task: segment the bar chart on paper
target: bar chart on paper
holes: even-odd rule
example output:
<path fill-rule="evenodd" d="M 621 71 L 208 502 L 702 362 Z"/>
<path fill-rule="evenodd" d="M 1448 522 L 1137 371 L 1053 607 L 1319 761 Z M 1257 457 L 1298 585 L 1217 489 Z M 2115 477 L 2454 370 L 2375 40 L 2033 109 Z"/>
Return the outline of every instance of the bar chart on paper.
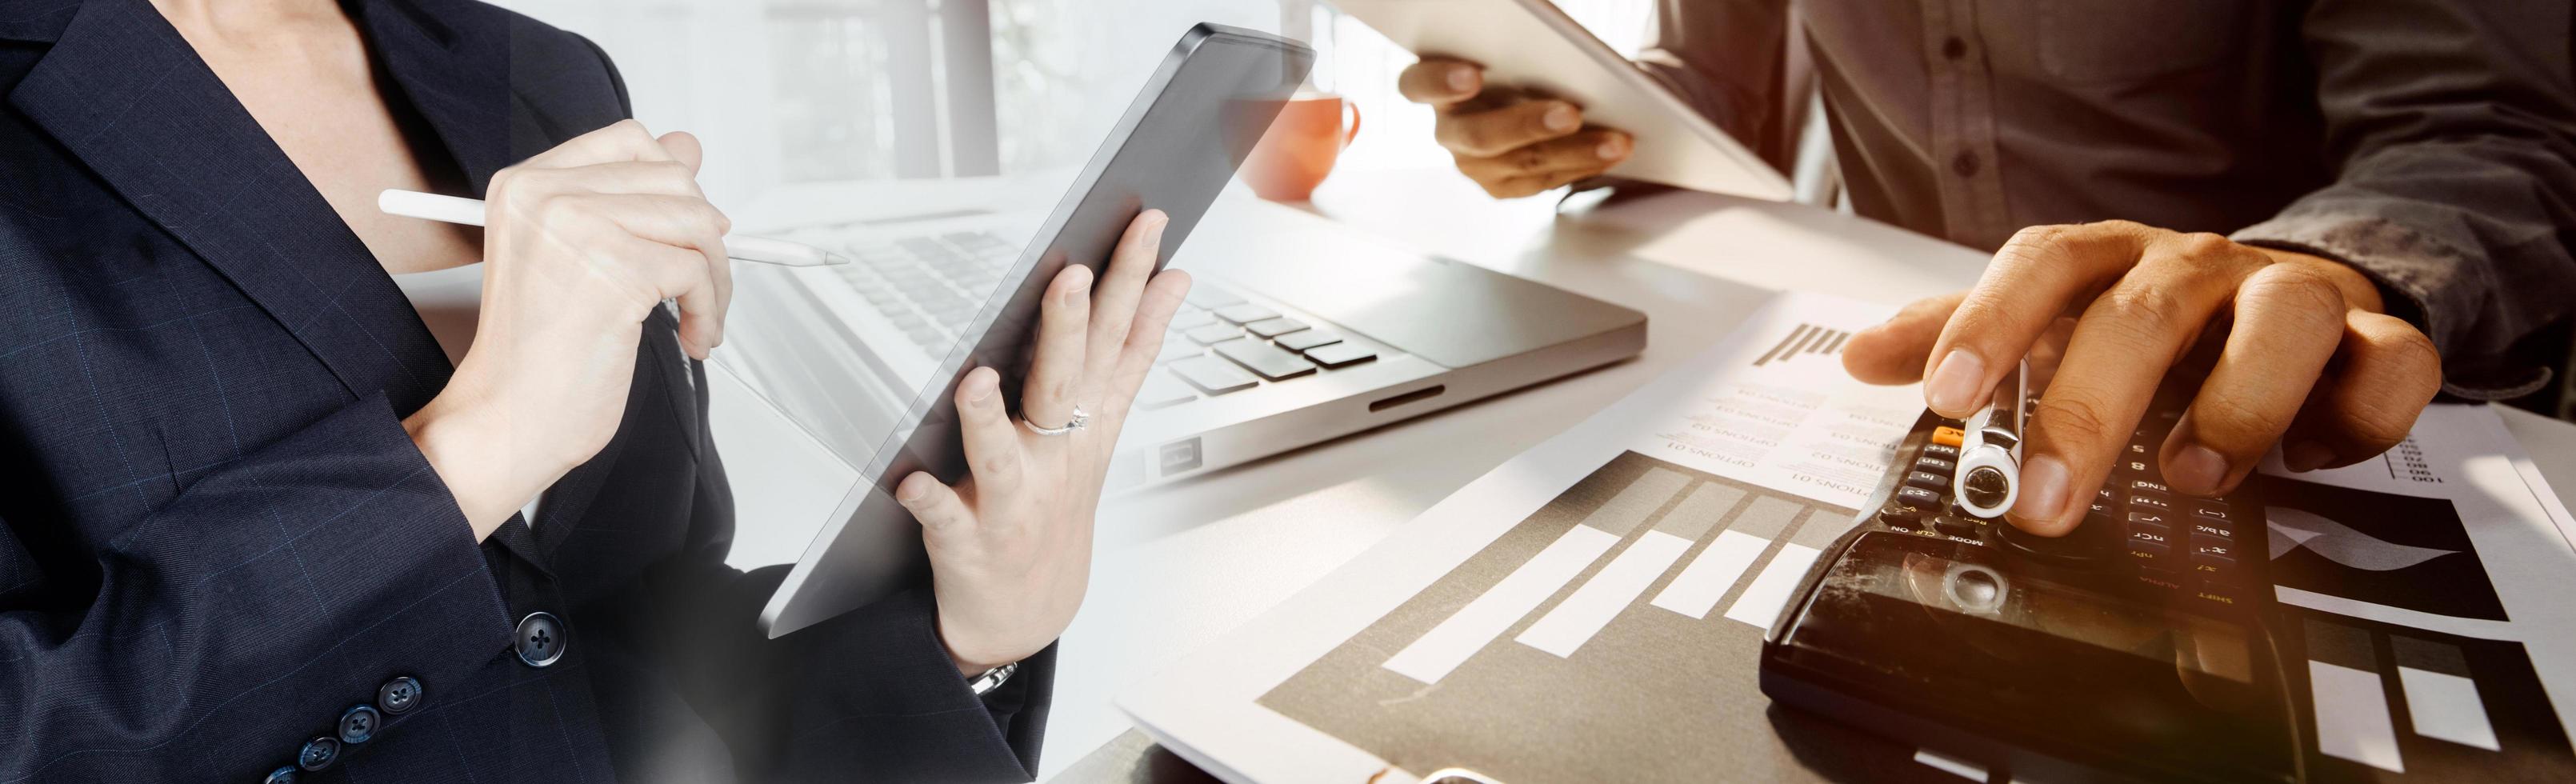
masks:
<path fill-rule="evenodd" d="M 1740 714 L 1710 708 L 1731 703 L 1759 713 L 1763 703 L 1749 665 L 1768 627 L 1819 553 L 1853 524 L 1854 512 L 1629 452 L 1606 464 L 1538 510 L 1435 584 L 1262 697 L 1259 703 L 1417 771 L 1475 760 L 1481 771 L 1507 781 L 1688 779 L 1689 753 L 1723 753 L 1705 740 Z M 1512 715 L 1531 718 L 1490 732 L 1454 733 L 1435 729 L 1471 718 L 1486 725 Z M 1556 769 L 1570 760 L 1593 760 L 1585 770 Z M 1554 747 L 1580 754 L 1512 753 Z M 1630 770 L 1602 770 L 1601 764 L 1644 766 Z M 1608 751 L 1632 745 L 1634 755 Z"/>

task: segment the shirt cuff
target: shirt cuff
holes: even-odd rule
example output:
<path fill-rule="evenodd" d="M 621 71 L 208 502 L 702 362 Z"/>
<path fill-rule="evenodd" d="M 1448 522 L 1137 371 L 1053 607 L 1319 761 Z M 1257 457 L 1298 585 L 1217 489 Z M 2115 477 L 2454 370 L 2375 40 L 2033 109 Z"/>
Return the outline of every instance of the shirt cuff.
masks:
<path fill-rule="evenodd" d="M 2468 252 L 2445 245 L 2396 222 L 2370 215 L 2320 213 L 2284 215 L 2235 232 L 2230 239 L 2244 244 L 2316 255 L 2351 266 L 2373 281 L 2382 293 L 2389 314 L 2404 319 L 2431 338 L 2443 357 L 2443 392 L 2458 398 L 2483 401 L 2519 398 L 2546 389 L 2554 374 L 2548 365 L 2512 355 L 2468 356 L 2457 349 L 2469 326 L 2465 318 L 2479 309 L 2479 287 L 2464 279 L 2473 260 Z"/>

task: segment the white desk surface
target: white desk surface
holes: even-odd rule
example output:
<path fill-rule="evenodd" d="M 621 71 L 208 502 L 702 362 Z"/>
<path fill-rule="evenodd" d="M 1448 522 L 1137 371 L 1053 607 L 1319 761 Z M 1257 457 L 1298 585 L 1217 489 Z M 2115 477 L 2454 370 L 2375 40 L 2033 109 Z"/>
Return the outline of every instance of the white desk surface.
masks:
<path fill-rule="evenodd" d="M 1112 500 L 1100 513 L 1091 590 L 1063 641 L 1040 779 L 1050 778 L 1132 726 L 1113 703 L 1120 692 L 1325 575 L 1466 482 L 1631 391 L 1732 329 L 1741 313 L 1771 289 L 1819 290 L 1894 304 L 1973 283 L 1985 256 L 1883 225 L 1808 207 L 1679 192 L 1578 215 L 1559 215 L 1549 197 L 1497 203 L 1450 170 L 1342 173 L 1320 188 L 1311 209 L 1402 247 L 1476 263 L 1645 311 L 1650 317 L 1650 345 L 1640 359 L 1230 470 Z M 792 562 L 811 532 L 766 535 L 763 520 L 818 521 L 849 482 L 850 470 L 799 440 L 731 383 L 719 381 L 714 420 L 744 521 L 735 564 Z M 2576 507 L 2576 426 L 2508 409 L 2504 418 L 2565 502 Z"/>

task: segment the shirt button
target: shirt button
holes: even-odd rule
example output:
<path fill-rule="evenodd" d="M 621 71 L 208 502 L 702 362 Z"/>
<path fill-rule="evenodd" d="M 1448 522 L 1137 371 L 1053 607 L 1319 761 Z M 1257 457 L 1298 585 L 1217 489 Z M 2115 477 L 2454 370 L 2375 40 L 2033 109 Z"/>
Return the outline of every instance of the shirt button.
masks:
<path fill-rule="evenodd" d="M 1966 43 L 1959 37 L 1953 36 L 1945 39 L 1941 48 L 1941 54 L 1946 59 L 1955 61 L 1963 58 L 1967 52 Z"/>
<path fill-rule="evenodd" d="M 568 644 L 565 625 L 556 617 L 547 612 L 533 612 L 524 617 L 517 626 L 515 652 L 522 662 L 530 667 L 541 668 L 549 666 L 560 659 Z"/>
<path fill-rule="evenodd" d="M 360 704 L 347 709 L 339 719 L 337 737 L 343 744 L 357 744 L 364 743 L 371 739 L 381 723 L 381 716 L 376 708 L 370 705 Z"/>
<path fill-rule="evenodd" d="M 317 736 L 302 746 L 298 754 L 297 766 L 306 771 L 319 771 L 329 766 L 336 761 L 341 749 L 340 742 L 332 737 L 324 736 Z"/>
<path fill-rule="evenodd" d="M 393 679 L 380 686 L 376 705 L 383 713 L 397 715 L 407 712 L 418 705 L 423 695 L 421 684 L 414 677 L 402 676 Z"/>
<path fill-rule="evenodd" d="M 263 779 L 262 784 L 294 784 L 297 778 L 297 769 L 293 766 L 283 766 L 271 772 Z"/>
<path fill-rule="evenodd" d="M 1977 155 L 1972 152 L 1963 151 L 1956 155 L 1951 162 L 1951 169 L 1959 177 L 1974 177 L 1980 169 L 1981 163 Z"/>

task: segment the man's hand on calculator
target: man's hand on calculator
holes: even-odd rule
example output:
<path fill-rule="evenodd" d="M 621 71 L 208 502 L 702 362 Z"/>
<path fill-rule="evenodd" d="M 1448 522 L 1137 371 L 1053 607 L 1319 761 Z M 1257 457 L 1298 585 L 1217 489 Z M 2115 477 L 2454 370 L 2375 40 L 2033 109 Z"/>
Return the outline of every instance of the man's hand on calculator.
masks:
<path fill-rule="evenodd" d="M 2214 234 L 2187 234 L 2123 221 L 2025 228 L 1999 251 L 1974 289 L 1914 302 L 1886 323 L 1853 336 L 1843 352 L 1852 375 L 1871 384 L 1923 381 L 1927 406 L 1944 417 L 1965 418 L 1984 405 L 2000 377 L 2024 357 L 2056 359 L 2055 371 L 2029 421 L 2017 501 L 2006 517 L 2024 531 L 2053 537 L 2071 531 L 2089 509 L 2084 500 L 2102 485 L 2168 372 L 2206 341 L 2221 341 L 2210 372 L 2158 456 L 2166 483 L 2176 492 L 2207 497 L 2232 491 L 2275 443 L 2283 443 L 2286 467 L 2299 471 L 2353 463 L 2379 454 L 2403 439 L 2441 384 L 2440 359 L 2430 339 L 2403 320 L 2387 314 L 2375 283 L 2352 267 L 2318 256 L 2238 244 Z"/>

